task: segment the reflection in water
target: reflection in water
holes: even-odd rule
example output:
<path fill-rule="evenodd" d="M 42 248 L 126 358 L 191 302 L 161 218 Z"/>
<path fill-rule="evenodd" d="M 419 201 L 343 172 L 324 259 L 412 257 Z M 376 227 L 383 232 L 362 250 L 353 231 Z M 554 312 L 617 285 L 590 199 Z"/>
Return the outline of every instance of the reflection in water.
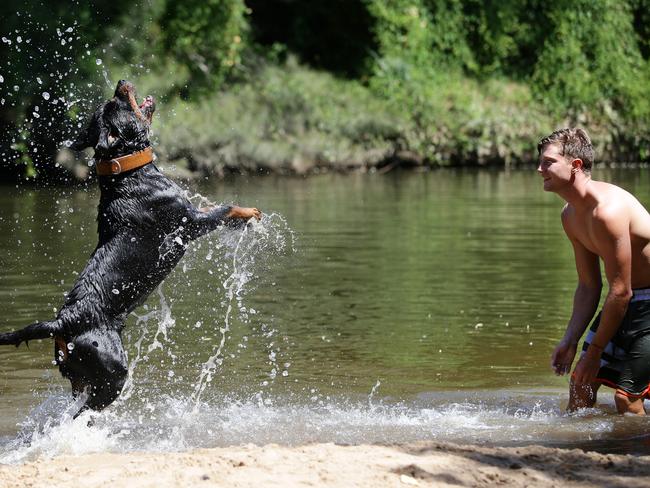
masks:
<path fill-rule="evenodd" d="M 130 321 L 125 331 L 132 381 L 117 405 L 98 416 L 92 429 L 64 414 L 71 409 L 68 387 L 51 364 L 52 345 L 47 341 L 0 352 L 3 403 L 0 407 L 1 461 L 19 461 L 43 454 L 96 450 L 171 449 L 252 442 L 394 442 L 420 439 L 583 446 L 608 451 L 650 452 L 644 440 L 649 431 L 646 420 L 613 415 L 610 391 L 602 391 L 603 407 L 574 418 L 561 414 L 568 381 L 550 374 L 549 354 L 564 330 L 576 279 L 570 246 L 563 236 L 559 219 L 561 200 L 543 192 L 534 172 L 438 172 L 423 174 L 324 176 L 307 179 L 242 179 L 202 186 L 201 193 L 222 201 L 237 200 L 276 215 L 276 231 L 239 241 L 240 233 L 215 234 L 195 243 L 177 269 Z M 0 198 L 0 254 L 3 258 L 0 290 L 5 312 L 4 331 L 52 317 L 95 244 L 96 191 L 5 189 Z M 598 175 L 635 192 L 642 202 L 650 203 L 641 170 Z M 273 228 L 261 226 L 246 232 Z"/>

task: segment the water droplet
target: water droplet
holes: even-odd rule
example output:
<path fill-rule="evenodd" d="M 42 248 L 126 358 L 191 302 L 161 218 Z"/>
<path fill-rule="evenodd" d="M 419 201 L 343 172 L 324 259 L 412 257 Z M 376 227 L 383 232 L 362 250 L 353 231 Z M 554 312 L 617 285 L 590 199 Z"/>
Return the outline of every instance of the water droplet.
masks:
<path fill-rule="evenodd" d="M 45 100 L 49 100 L 50 98 L 50 94 L 48 92 L 44 92 L 43 91 L 42 96 Z"/>
<path fill-rule="evenodd" d="M 116 295 L 119 295 L 120 293 L 120 291 L 118 289 L 114 288 L 113 290 L 112 288 L 112 293 Z"/>
<path fill-rule="evenodd" d="M 103 63 L 101 59 L 97 58 L 96 61 L 96 65 L 101 65 Z"/>
<path fill-rule="evenodd" d="M 0 83 L 3 83 L 4 81 L 4 79 L 2 75 L 0 75 Z"/>
<path fill-rule="evenodd" d="M 18 92 L 20 88 L 19 87 L 18 85 L 14 85 L 13 90 L 14 88 L 14 91 Z"/>
<path fill-rule="evenodd" d="M 67 349 L 70 351 L 72 351 L 74 348 L 75 347 L 73 343 L 68 343 L 67 345 Z"/>

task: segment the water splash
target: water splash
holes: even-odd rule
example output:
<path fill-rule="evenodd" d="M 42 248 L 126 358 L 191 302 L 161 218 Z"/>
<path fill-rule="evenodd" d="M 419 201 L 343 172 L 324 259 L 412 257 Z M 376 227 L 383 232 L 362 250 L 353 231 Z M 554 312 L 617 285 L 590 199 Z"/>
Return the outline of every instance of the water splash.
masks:
<path fill-rule="evenodd" d="M 125 403 L 129 400 L 136 390 L 136 386 L 134 380 L 134 373 L 138 364 L 149 359 L 149 355 L 157 349 L 164 350 L 164 347 L 169 344 L 168 332 L 176 323 L 161 287 L 159 286 L 156 291 L 159 298 L 159 307 L 143 315 L 133 314 L 137 320 L 134 329 L 139 332 L 140 336 L 135 342 L 136 357 L 129 362 L 129 369 L 127 378 L 122 393 L 118 398 L 115 404 L 119 405 Z M 148 325 L 150 321 L 154 321 L 157 328 L 152 340 L 146 348 L 146 350 L 143 354 L 143 343 L 148 334 Z M 167 353 L 174 359 L 173 351 L 170 348 Z M 162 343 L 160 338 L 162 335 Z"/>
<path fill-rule="evenodd" d="M 183 377 L 193 373 L 186 363 L 184 371 L 177 369 L 177 359 L 182 354 L 183 342 L 174 340 L 173 335 L 178 319 L 174 314 L 167 281 L 156 290 L 157 300 L 149 300 L 143 314 L 134 314 L 135 323 L 125 329 L 125 342 L 130 352 L 128 378 L 121 395 L 109 409 L 100 413 L 90 412 L 73 421 L 72 417 L 84 400 L 71 401 L 70 396 L 60 389 L 46 397 L 42 403 L 29 414 L 16 438 L 5 440 L 0 448 L 0 462 L 20 462 L 44 455 L 73 454 L 106 450 L 119 450 L 128 445 L 154 449 L 173 450 L 194 446 L 190 432 L 195 428 L 197 417 L 212 415 L 215 404 L 203 399 L 212 379 L 223 363 L 224 351 L 234 319 L 249 324 L 252 316 L 262 321 L 260 337 L 272 342 L 273 333 L 266 327 L 270 317 L 264 317 L 263 311 L 254 310 L 245 304 L 246 295 L 294 244 L 294 236 L 281 214 L 264 215 L 260 222 L 251 222 L 241 230 L 222 229 L 191 244 L 178 276 L 186 276 L 190 269 L 206 262 L 211 265 L 206 271 L 216 273 L 221 292 L 206 295 L 207 305 L 213 305 L 210 310 L 222 310 L 225 303 L 225 314 L 215 321 L 206 316 L 194 326 L 208 326 L 212 321 L 217 332 L 217 339 L 208 358 L 194 368 L 195 380 L 185 381 Z M 162 365 L 168 369 L 166 380 L 171 383 L 178 381 L 179 389 L 161 394 L 159 372 Z M 265 408 L 270 405 L 260 392 L 254 392 L 255 404 Z M 266 346 L 272 353 L 274 371 L 277 347 L 270 342 Z M 188 383 L 194 387 L 192 392 L 183 389 Z M 93 417 L 93 427 L 87 426 L 89 417 Z M 146 445 L 138 441 L 147 438 Z"/>
<path fill-rule="evenodd" d="M 202 395 L 217 371 L 223 364 L 224 347 L 231 329 L 233 314 L 238 314 L 244 321 L 248 321 L 251 313 L 258 312 L 245 306 L 244 301 L 246 292 L 250 291 L 249 286 L 257 276 L 267 270 L 270 264 L 267 258 L 284 254 L 289 246 L 293 249 L 295 238 L 282 215 L 273 213 L 262 217 L 261 221 L 250 220 L 240 233 L 223 233 L 220 246 L 231 250 L 225 254 L 229 264 L 228 274 L 222 285 L 225 292 L 226 311 L 222 324 L 218 324 L 219 340 L 210 357 L 203 363 L 199 377 L 191 397 L 195 410 L 199 407 Z M 275 351 L 269 351 L 269 360 L 272 365 L 270 377 L 274 379 L 277 371 Z M 213 253 L 209 252 L 206 259 L 211 261 Z M 272 336 L 267 331 L 267 338 Z"/>
<path fill-rule="evenodd" d="M 247 236 L 249 228 L 247 224 L 238 240 L 232 256 L 232 274 L 224 281 L 223 286 L 226 291 L 227 308 L 224 320 L 224 325 L 219 330 L 221 337 L 215 352 L 210 357 L 203 365 L 192 398 L 195 408 L 198 408 L 201 397 L 206 387 L 212 380 L 213 375 L 217 369 L 222 363 L 222 353 L 226 340 L 227 335 L 230 330 L 230 321 L 233 310 L 233 300 L 237 299 L 241 308 L 241 294 L 246 283 L 250 279 L 251 274 L 242 269 L 239 265 L 238 257 L 245 259 L 246 256 L 239 256 L 242 243 Z"/>
<path fill-rule="evenodd" d="M 196 408 L 191 398 L 163 395 L 148 401 L 152 402 L 147 413 L 125 406 L 71 420 L 70 415 L 76 408 L 67 403 L 62 393 L 53 396 L 31 414 L 23 425 L 22 438 L 0 443 L 0 463 L 16 463 L 63 454 L 78 454 L 101 451 L 116 452 L 146 451 L 167 452 L 198 448 L 219 447 L 246 443 L 295 445 L 317 442 L 333 442 L 347 444 L 408 442 L 430 440 L 506 445 L 532 443 L 546 445 L 578 446 L 588 441 L 607 439 L 611 448 L 614 439 L 639 446 L 638 437 L 647 421 L 591 410 L 576 416 L 565 415 L 560 409 L 555 395 L 542 395 L 531 392 L 513 392 L 505 393 L 475 392 L 468 398 L 456 393 L 438 393 L 408 402 L 392 402 L 387 399 L 378 399 L 369 406 L 365 398 L 333 397 L 308 402 L 290 396 L 278 397 L 269 405 L 259 396 L 220 395 Z M 94 426 L 88 427 L 88 417 L 93 416 Z M 60 422 L 54 423 L 51 418 L 61 418 Z"/>
<path fill-rule="evenodd" d="M 372 405 L 373 397 L 375 396 L 381 384 L 381 380 L 377 380 L 376 384 L 373 386 L 368 397 L 368 403 L 371 407 Z"/>
<path fill-rule="evenodd" d="M 30 158 L 38 158 L 45 154 L 42 136 L 50 143 L 53 139 L 60 146 L 65 139 L 73 139 L 94 104 L 98 103 L 102 96 L 97 87 L 85 85 L 78 82 L 80 68 L 78 62 L 90 57 L 91 51 L 82 49 L 84 41 L 77 21 L 44 23 L 34 19 L 30 13 L 14 12 L 21 20 L 12 31 L 2 33 L 4 55 L 0 63 L 1 80 L 0 87 L 0 97 L 2 104 L 24 115 L 24 119 L 17 122 L 18 126 L 15 131 L 6 133 L 2 142 L 6 143 L 0 153 L 0 157 L 7 160 L 15 158 L 17 153 L 29 150 Z M 31 76 L 27 77 L 20 71 L 19 66 L 30 69 Z M 76 105 L 89 100 L 81 110 L 69 111 Z M 61 124 L 53 124 L 52 120 L 60 120 Z M 40 134 L 41 138 L 34 138 L 35 134 Z M 21 63 L 13 62 L 20 57 Z"/>
<path fill-rule="evenodd" d="M 201 328 L 209 334 L 202 339 L 208 340 L 212 350 L 209 357 L 196 366 L 197 376 L 195 380 L 185 379 L 193 373 L 187 366 L 187 354 L 181 351 L 185 344 L 173 340 L 170 335 L 177 321 L 173 314 L 169 292 L 162 291 L 175 285 L 164 283 L 157 289 L 158 303 L 145 305 L 145 313 L 141 315 L 134 314 L 137 322 L 125 330 L 126 344 L 133 344 L 134 356 L 129 362 L 129 375 L 122 394 L 115 403 L 119 406 L 128 404 L 132 398 L 145 399 L 151 396 L 150 383 L 163 380 L 166 385 L 175 387 L 178 395 L 188 395 L 193 411 L 200 407 L 203 395 L 209 387 L 216 372 L 223 366 L 224 352 L 234 320 L 242 324 L 250 324 L 252 316 L 263 322 L 260 326 L 264 339 L 271 341 L 272 336 L 267 327 L 268 318 L 261 312 L 245 306 L 245 297 L 288 250 L 294 248 L 295 237 L 281 214 L 264 215 L 260 222 L 251 221 L 242 230 L 234 230 L 224 227 L 194 243 L 187 243 L 189 249 L 180 267 L 183 276 L 200 265 L 202 274 L 207 273 L 215 277 L 220 287 L 205 296 L 205 313 L 210 313 L 194 323 L 194 328 Z M 158 368 L 167 369 L 165 378 L 157 378 L 151 366 L 155 364 Z M 184 355 L 185 371 L 178 369 L 178 357 Z M 172 232 L 164 242 L 175 243 L 178 235 Z M 170 250 L 164 246 L 160 248 L 161 260 Z M 140 400 L 141 408 L 149 409 L 146 400 Z M 287 376 L 290 363 L 286 362 L 283 376 Z M 192 393 L 185 391 L 188 384 L 193 387 Z M 176 288 L 173 293 L 188 293 Z M 152 323 L 157 332 L 151 336 Z M 210 333 L 216 333 L 215 339 L 211 339 Z M 245 345 L 240 344 L 239 350 L 245 349 Z M 274 362 L 272 372 L 277 369 Z"/>

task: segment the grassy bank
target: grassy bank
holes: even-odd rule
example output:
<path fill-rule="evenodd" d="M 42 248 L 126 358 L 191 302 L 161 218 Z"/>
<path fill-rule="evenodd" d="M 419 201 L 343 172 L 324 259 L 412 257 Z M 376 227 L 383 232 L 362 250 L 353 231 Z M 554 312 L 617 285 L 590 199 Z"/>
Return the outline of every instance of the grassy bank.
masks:
<path fill-rule="evenodd" d="M 210 94 L 197 103 L 172 98 L 158 103 L 158 114 L 154 121 L 154 140 L 162 164 L 174 165 L 178 173 L 186 176 L 219 175 L 230 173 L 273 173 L 307 174 L 326 170 L 339 171 L 388 170 L 398 166 L 431 167 L 454 165 L 514 164 L 533 161 L 536 156 L 535 145 L 540 136 L 553 127 L 552 121 L 535 103 L 526 87 L 509 82 L 491 81 L 482 85 L 468 80 L 440 80 L 440 85 L 428 84 L 429 93 L 423 90 L 406 93 L 399 99 L 382 98 L 374 90 L 355 81 L 341 80 L 327 73 L 305 68 L 290 60 L 285 66 L 266 65 L 246 82 L 237 84 L 228 90 Z M 144 79 L 140 90 L 143 94 L 160 90 L 153 81 Z"/>
<path fill-rule="evenodd" d="M 340 79 L 328 73 L 304 67 L 291 59 L 283 65 L 266 64 L 242 82 L 231 85 L 228 89 L 206 94 L 199 102 L 187 101 L 175 96 L 159 96 L 169 89 L 162 82 L 165 78 L 157 75 L 133 76 L 141 94 L 152 93 L 159 98 L 153 138 L 160 164 L 182 177 L 222 176 L 233 173 L 254 174 L 308 174 L 326 171 L 388 171 L 396 167 L 487 166 L 505 167 L 536 162 L 536 142 L 550 131 L 571 124 L 550 114 L 536 101 L 526 85 L 497 79 L 480 82 L 459 76 L 448 75 L 426 80 L 409 80 L 398 88 L 390 87 L 391 96 L 381 97 L 381 87 L 363 85 L 357 81 Z M 625 147 L 615 125 L 606 124 L 604 116 L 584 115 L 582 122 L 589 129 L 596 146 L 599 161 L 625 160 L 626 153 L 639 150 L 634 144 Z M 86 173 L 77 167 L 76 174 L 83 178 Z"/>
<path fill-rule="evenodd" d="M 404 85 L 399 97 L 381 97 L 375 89 L 288 62 L 285 66 L 266 66 L 248 81 L 235 85 L 229 90 L 210 94 L 196 104 L 175 98 L 161 102 L 154 126 L 156 147 L 163 163 L 174 165 L 181 174 L 198 176 L 234 173 L 260 173 L 307 174 L 322 171 L 386 171 L 396 167 L 422 167 L 494 165 L 503 166 L 535 163 L 538 139 L 555 129 L 570 124 L 569 120 L 559 120 L 546 112 L 533 98 L 527 86 L 506 80 L 491 80 L 481 83 L 468 79 L 447 77 L 421 84 Z M 618 136 L 595 117 L 585 117 L 585 125 L 589 128 L 597 148 L 599 160 L 619 160 L 627 148 L 617 144 Z"/>

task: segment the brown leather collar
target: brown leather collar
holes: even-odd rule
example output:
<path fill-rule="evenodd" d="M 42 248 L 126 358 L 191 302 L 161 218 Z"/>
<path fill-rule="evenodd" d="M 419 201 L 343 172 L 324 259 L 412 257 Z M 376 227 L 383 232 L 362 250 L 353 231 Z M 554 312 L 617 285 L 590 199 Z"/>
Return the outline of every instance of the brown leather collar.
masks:
<path fill-rule="evenodd" d="M 153 161 L 153 151 L 151 147 L 148 147 L 143 150 L 124 156 L 108 160 L 102 160 L 97 162 L 96 167 L 97 174 L 101 176 L 113 176 L 130 171 L 150 163 Z"/>

